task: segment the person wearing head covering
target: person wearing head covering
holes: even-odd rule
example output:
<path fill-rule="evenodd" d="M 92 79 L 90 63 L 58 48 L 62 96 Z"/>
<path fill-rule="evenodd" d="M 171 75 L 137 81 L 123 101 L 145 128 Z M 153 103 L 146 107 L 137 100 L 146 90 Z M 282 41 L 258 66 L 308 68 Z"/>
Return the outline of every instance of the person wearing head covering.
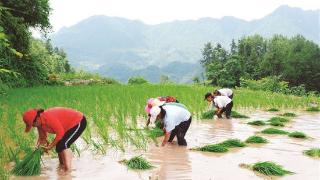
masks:
<path fill-rule="evenodd" d="M 150 113 L 150 120 L 153 124 L 157 119 L 163 122 L 164 127 L 163 128 L 163 129 L 165 133 L 165 136 L 162 142 L 162 146 L 165 146 L 167 142 L 172 142 L 175 136 L 177 136 L 178 144 L 182 146 L 186 146 L 187 144 L 186 140 L 185 139 L 186 132 L 187 132 L 191 123 L 192 118 L 191 114 L 186 108 L 183 104 L 177 103 L 169 103 L 159 106 L 155 106 L 151 108 Z"/>
<path fill-rule="evenodd" d="M 67 171 L 71 170 L 72 151 L 68 148 L 75 142 L 85 129 L 87 124 L 85 116 L 80 112 L 73 109 L 61 107 L 54 107 L 46 110 L 40 109 L 30 109 L 23 113 L 23 120 L 26 125 L 25 132 L 29 132 L 33 127 L 37 127 L 39 137 L 38 138 L 37 146 L 41 146 L 46 152 L 51 150 L 54 146 L 58 154 L 60 165 L 63 169 Z M 55 139 L 50 143 L 48 142 L 47 137 L 47 133 L 55 134 Z"/>
<path fill-rule="evenodd" d="M 213 94 L 209 92 L 205 94 L 205 100 L 212 103 L 212 107 L 216 107 L 217 109 L 215 113 L 218 117 L 218 118 L 222 118 L 222 113 L 224 113 L 225 111 L 226 117 L 228 120 L 231 116 L 231 113 L 233 105 L 233 101 L 227 96 L 216 96 Z"/>
<path fill-rule="evenodd" d="M 233 91 L 231 89 L 227 88 L 221 88 L 223 89 L 215 90 L 213 94 L 215 96 L 226 96 L 230 98 L 231 99 L 233 99 Z"/>

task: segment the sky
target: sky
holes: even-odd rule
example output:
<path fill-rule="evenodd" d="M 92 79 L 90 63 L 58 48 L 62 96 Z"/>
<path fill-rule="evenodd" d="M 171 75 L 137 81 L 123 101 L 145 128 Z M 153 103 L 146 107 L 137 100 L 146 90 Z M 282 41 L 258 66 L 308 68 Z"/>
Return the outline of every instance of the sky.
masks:
<path fill-rule="evenodd" d="M 101 15 L 121 17 L 133 20 L 139 20 L 147 24 L 156 24 L 178 20 L 195 20 L 203 17 L 220 18 L 224 16 L 232 16 L 249 21 L 255 19 L 261 18 L 273 12 L 277 8 L 282 5 L 288 5 L 291 7 L 298 7 L 307 10 L 313 10 L 320 9 L 320 0 L 49 0 L 52 10 L 50 17 L 50 21 L 53 27 L 53 31 L 56 32 L 61 28 L 71 26 L 93 15 Z"/>

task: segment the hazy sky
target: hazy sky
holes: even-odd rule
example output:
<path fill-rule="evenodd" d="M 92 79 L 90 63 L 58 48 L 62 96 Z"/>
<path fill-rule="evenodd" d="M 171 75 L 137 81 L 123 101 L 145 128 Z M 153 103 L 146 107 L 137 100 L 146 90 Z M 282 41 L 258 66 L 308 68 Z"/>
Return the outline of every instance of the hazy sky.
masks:
<path fill-rule="evenodd" d="M 148 24 L 156 24 L 176 20 L 196 19 L 204 17 L 220 18 L 224 16 L 232 16 L 247 20 L 258 19 L 270 13 L 281 5 L 288 5 L 292 7 L 299 7 L 305 10 L 311 10 L 320 9 L 320 0 L 50 0 L 50 3 L 53 10 L 50 19 L 54 32 L 65 26 L 69 26 L 75 24 L 80 21 L 94 15 L 102 15 L 122 17 L 130 19 L 136 19 Z"/>

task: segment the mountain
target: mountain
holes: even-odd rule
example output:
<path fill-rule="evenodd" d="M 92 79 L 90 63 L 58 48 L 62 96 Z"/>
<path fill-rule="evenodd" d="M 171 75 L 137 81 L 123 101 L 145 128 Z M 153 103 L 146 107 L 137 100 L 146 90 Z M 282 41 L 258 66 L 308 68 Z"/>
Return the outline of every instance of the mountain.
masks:
<path fill-rule="evenodd" d="M 200 74 L 202 70 L 199 64 L 199 60 L 201 57 L 201 50 L 205 42 L 221 43 L 223 46 L 228 47 L 232 39 L 237 39 L 248 35 L 259 34 L 265 37 L 270 37 L 275 34 L 282 34 L 291 37 L 299 33 L 308 39 L 320 44 L 319 10 L 313 11 L 306 11 L 299 8 L 294 8 L 287 6 L 281 6 L 272 13 L 260 19 L 249 21 L 242 20 L 234 17 L 224 17 L 220 19 L 208 18 L 203 18 L 196 20 L 176 21 L 154 25 L 148 25 L 138 21 L 115 17 L 101 16 L 94 16 L 82 21 L 75 25 L 67 28 L 63 28 L 51 37 L 54 44 L 65 49 L 72 65 L 76 67 L 81 67 L 87 70 L 100 73 L 104 75 L 112 77 L 125 82 L 131 76 L 141 75 L 154 82 L 159 81 L 160 75 L 169 75 L 170 79 L 180 82 L 190 82 L 193 77 Z"/>

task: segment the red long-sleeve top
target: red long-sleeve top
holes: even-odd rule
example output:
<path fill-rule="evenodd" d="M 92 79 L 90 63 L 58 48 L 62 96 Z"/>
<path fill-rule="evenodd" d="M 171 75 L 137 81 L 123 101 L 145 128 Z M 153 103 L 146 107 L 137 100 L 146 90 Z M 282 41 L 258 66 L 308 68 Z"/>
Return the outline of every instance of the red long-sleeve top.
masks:
<path fill-rule="evenodd" d="M 47 137 L 47 133 L 57 134 L 56 135 L 54 141 L 50 144 L 54 145 L 60 140 L 61 140 L 65 133 L 67 131 L 76 125 L 82 120 L 83 116 L 84 115 L 80 112 L 69 108 L 58 107 L 54 107 L 56 108 L 50 108 L 44 111 L 40 116 L 40 124 L 42 124 L 38 128 L 39 135 L 41 139 L 46 139 Z"/>

